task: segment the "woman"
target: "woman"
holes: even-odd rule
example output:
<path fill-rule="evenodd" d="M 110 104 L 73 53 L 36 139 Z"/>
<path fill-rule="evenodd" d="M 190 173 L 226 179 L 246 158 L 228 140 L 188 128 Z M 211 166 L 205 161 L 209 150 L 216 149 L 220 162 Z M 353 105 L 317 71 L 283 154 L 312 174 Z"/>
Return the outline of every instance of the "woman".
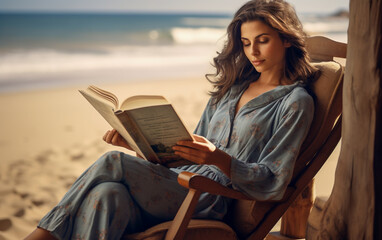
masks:
<path fill-rule="evenodd" d="M 227 29 L 228 39 L 222 51 L 214 60 L 215 74 L 207 75 L 208 80 L 215 86 L 210 100 L 195 131 L 195 141 L 180 141 L 174 148 L 176 154 L 196 164 L 192 165 L 169 169 L 120 152 L 113 152 L 105 154 L 80 176 L 59 204 L 43 218 L 29 239 L 66 239 L 70 238 L 87 239 L 119 239 L 123 234 L 141 231 L 153 225 L 173 218 L 187 193 L 177 182 L 178 172 L 187 171 L 199 173 L 240 191 L 257 200 L 277 199 L 281 198 L 292 175 L 294 164 L 301 145 L 308 131 L 313 115 L 313 100 L 303 87 L 314 76 L 315 69 L 309 64 L 305 46 L 305 35 L 293 8 L 284 1 L 253 0 L 248 2 L 238 10 Z M 200 198 L 195 213 L 195 218 L 222 219 L 226 213 L 231 199 L 204 193 Z M 116 131 L 107 131 L 104 137 L 105 142 L 131 149 Z"/>

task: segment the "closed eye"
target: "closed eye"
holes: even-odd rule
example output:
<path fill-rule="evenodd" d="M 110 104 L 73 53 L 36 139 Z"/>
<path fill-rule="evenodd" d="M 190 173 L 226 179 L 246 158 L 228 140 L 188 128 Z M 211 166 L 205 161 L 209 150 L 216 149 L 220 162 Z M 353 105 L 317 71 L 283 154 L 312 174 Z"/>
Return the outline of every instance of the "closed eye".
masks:
<path fill-rule="evenodd" d="M 250 46 L 250 42 L 246 39 L 241 39 L 243 46 L 246 47 Z"/>
<path fill-rule="evenodd" d="M 267 38 L 261 37 L 263 38 L 259 38 L 258 37 L 257 42 L 262 44 L 267 43 L 269 42 L 269 38 Z"/>

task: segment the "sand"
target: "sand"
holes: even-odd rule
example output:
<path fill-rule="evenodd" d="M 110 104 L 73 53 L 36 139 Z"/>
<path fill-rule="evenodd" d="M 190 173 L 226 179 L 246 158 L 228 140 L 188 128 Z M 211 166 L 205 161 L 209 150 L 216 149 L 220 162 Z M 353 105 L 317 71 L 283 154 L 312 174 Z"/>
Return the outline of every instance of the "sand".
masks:
<path fill-rule="evenodd" d="M 0 239 L 21 239 L 30 233 L 36 226 L 39 220 L 59 201 L 70 186 L 79 175 L 104 152 L 111 150 L 124 150 L 106 144 L 102 139 L 103 135 L 110 127 L 76 90 L 87 86 L 77 86 L 67 88 L 0 94 L 0 107 L 1 111 L 0 128 Z M 126 83 L 98 85 L 113 92 L 122 99 L 128 96 L 138 94 L 156 94 L 163 95 L 171 101 L 189 129 L 194 129 L 208 99 L 207 91 L 211 89 L 209 84 L 204 78 L 194 79 L 145 81 Z M 316 189 L 317 195 L 330 195 L 334 179 L 334 174 L 339 148 L 319 173 L 316 179 Z"/>

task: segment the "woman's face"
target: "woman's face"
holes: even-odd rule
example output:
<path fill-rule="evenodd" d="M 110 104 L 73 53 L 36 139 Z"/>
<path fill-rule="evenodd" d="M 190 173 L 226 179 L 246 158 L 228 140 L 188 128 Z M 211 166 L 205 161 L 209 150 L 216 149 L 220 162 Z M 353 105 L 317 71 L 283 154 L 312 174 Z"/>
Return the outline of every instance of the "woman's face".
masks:
<path fill-rule="evenodd" d="M 290 47 L 290 43 L 285 41 L 281 40 L 277 31 L 270 27 L 266 24 L 259 20 L 253 20 L 255 21 L 244 22 L 241 26 L 241 39 L 243 47 L 243 50 L 246 56 L 258 72 L 263 73 L 267 72 L 272 73 L 282 71 L 285 65 L 285 54 L 286 48 Z"/>

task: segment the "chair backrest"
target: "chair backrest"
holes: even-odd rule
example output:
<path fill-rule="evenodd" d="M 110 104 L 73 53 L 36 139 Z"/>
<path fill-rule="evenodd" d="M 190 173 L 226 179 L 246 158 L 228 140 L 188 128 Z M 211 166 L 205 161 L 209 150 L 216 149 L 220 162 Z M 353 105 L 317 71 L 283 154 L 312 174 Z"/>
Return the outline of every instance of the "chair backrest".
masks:
<path fill-rule="evenodd" d="M 312 60 L 319 61 L 312 64 L 320 70 L 320 76 L 312 83 L 311 88 L 315 102 L 315 112 L 314 119 L 307 137 L 304 142 L 297 160 L 295 166 L 293 177 L 289 186 L 295 189 L 291 195 L 279 202 L 261 202 L 246 200 L 236 200 L 233 205 L 232 212 L 228 215 L 227 219 L 229 223 L 234 229 L 240 238 L 246 238 L 250 236 L 254 239 L 263 239 L 297 196 L 311 180 L 325 161 L 328 156 L 337 144 L 340 137 L 340 131 L 336 130 L 336 135 L 334 140 L 328 143 L 328 139 L 334 131 L 335 123 L 340 124 L 338 120 L 342 111 L 342 85 L 344 69 L 339 63 L 333 61 L 333 56 L 346 58 L 346 44 L 338 43 L 322 37 L 315 37 L 308 40 L 308 50 Z M 325 143 L 327 147 L 323 149 Z"/>

